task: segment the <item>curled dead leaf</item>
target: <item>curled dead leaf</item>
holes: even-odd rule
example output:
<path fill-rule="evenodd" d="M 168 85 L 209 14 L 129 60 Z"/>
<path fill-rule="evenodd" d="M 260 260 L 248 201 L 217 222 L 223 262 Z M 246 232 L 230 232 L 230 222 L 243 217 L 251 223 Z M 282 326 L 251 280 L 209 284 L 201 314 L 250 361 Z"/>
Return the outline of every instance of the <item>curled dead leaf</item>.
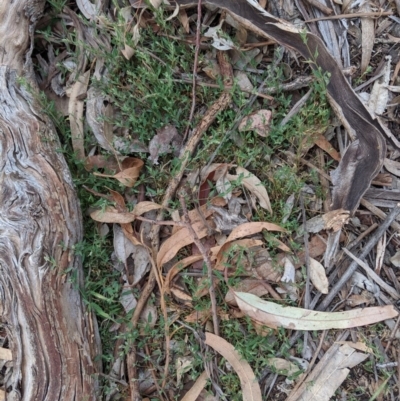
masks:
<path fill-rule="evenodd" d="M 206 339 L 205 344 L 213 348 L 227 360 L 238 375 L 241 383 L 243 400 L 250 401 L 262 401 L 261 391 L 257 380 L 250 366 L 228 341 L 211 333 L 205 333 Z"/>
<path fill-rule="evenodd" d="M 269 110 L 258 110 L 243 118 L 241 122 L 238 127 L 239 131 L 247 131 L 252 130 L 262 137 L 266 137 L 269 131 L 269 127 L 271 122 L 272 116 L 272 112 Z"/>
<path fill-rule="evenodd" d="M 310 276 L 310 278 L 317 290 L 324 294 L 327 294 L 329 290 L 329 283 L 326 274 L 324 266 L 319 262 L 313 258 L 309 258 Z"/>
<path fill-rule="evenodd" d="M 124 185 L 128 187 L 133 187 L 138 179 L 140 172 L 144 164 L 145 163 L 141 160 L 132 157 L 125 158 L 121 164 L 122 170 L 118 173 L 114 175 L 98 173 L 98 172 L 92 173 L 97 176 L 112 178 L 116 179 Z"/>

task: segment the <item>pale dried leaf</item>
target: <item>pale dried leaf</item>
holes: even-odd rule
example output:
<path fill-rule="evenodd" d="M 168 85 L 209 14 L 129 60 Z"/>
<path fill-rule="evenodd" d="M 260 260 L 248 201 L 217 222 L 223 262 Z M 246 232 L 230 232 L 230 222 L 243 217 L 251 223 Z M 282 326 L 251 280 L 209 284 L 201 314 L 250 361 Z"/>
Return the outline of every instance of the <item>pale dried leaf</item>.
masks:
<path fill-rule="evenodd" d="M 93 220 L 104 223 L 112 223 L 125 224 L 130 223 L 134 221 L 136 217 L 134 214 L 127 212 L 120 212 L 115 208 L 110 206 L 103 210 L 97 210 L 91 213 L 90 215 Z"/>
<path fill-rule="evenodd" d="M 272 214 L 272 210 L 269 197 L 266 189 L 259 179 L 255 175 L 251 173 L 243 167 L 236 167 L 236 175 L 227 174 L 227 178 L 231 181 L 241 179 L 241 183 L 253 194 L 257 197 L 258 200 L 261 207 L 267 210 Z"/>
<path fill-rule="evenodd" d="M 104 116 L 104 105 L 105 99 L 97 89 L 93 87 L 90 87 L 87 93 L 86 108 L 86 118 L 88 124 L 92 130 L 95 137 L 98 143 L 102 148 L 111 152 L 115 155 L 115 151 L 112 145 L 113 143 L 113 136 L 106 136 L 110 133 L 104 130 L 104 122 L 102 117 Z"/>
<path fill-rule="evenodd" d="M 123 229 L 117 224 L 113 224 L 113 242 L 114 250 L 115 254 L 119 261 L 120 261 L 126 266 L 127 259 L 133 254 L 135 253 L 136 247 L 124 234 Z"/>
<path fill-rule="evenodd" d="M 219 50 L 224 51 L 229 50 L 235 48 L 234 44 L 229 38 L 223 37 L 226 36 L 226 35 L 221 28 L 223 23 L 223 19 L 218 26 L 213 27 L 209 27 L 209 28 L 204 34 L 205 37 L 212 38 L 213 40 L 212 46 Z"/>
<path fill-rule="evenodd" d="M 346 344 L 352 348 L 356 350 L 372 354 L 373 355 L 374 354 L 374 350 L 370 347 L 365 344 L 366 343 L 361 342 L 343 341 L 336 341 L 336 344 L 340 344 L 342 345 Z"/>
<path fill-rule="evenodd" d="M 284 263 L 284 271 L 282 277 L 281 276 L 281 281 L 285 283 L 294 283 L 295 281 L 295 267 L 292 262 L 290 258 L 286 257 L 285 257 L 282 262 Z"/>
<path fill-rule="evenodd" d="M 303 309 L 294 307 L 284 306 L 263 300 L 253 294 L 249 294 L 237 292 L 235 294 L 237 303 L 242 311 L 258 323 L 273 328 L 283 327 L 288 329 L 299 330 L 314 330 L 343 329 L 362 326 L 375 323 L 398 316 L 398 312 L 394 309 L 393 305 L 358 309 L 342 312 L 322 312 Z"/>
<path fill-rule="evenodd" d="M 351 284 L 356 286 L 361 289 L 365 289 L 371 293 L 374 294 L 378 294 L 379 292 L 379 287 L 372 281 L 360 272 L 356 271 L 357 272 L 354 272 L 351 278 Z"/>
<path fill-rule="evenodd" d="M 247 92 L 251 92 L 254 88 L 254 87 L 250 80 L 245 72 L 241 71 L 235 71 L 234 76 L 237 84 L 239 88 L 243 91 Z M 268 127 L 264 127 L 264 128 L 259 127 L 259 131 L 255 129 L 254 130 L 262 136 L 266 136 L 267 135 L 262 135 L 258 132 L 261 132 L 268 131 Z"/>
<path fill-rule="evenodd" d="M 10 349 L 8 349 L 0 347 L 0 360 L 12 361 L 12 353 Z"/>
<path fill-rule="evenodd" d="M 272 231 L 285 232 L 286 230 L 279 226 L 273 223 L 265 222 L 248 222 L 250 223 L 245 223 L 235 228 L 231 233 L 227 239 L 227 242 L 230 242 L 240 238 L 248 236 L 253 235 L 262 231 L 263 230 Z"/>
<path fill-rule="evenodd" d="M 361 19 L 362 41 L 362 46 L 361 69 L 361 74 L 364 74 L 368 66 L 370 61 L 374 43 L 375 37 L 374 20 L 371 18 L 365 17 Z M 371 11 L 370 5 L 367 1 L 360 9 L 361 12 L 367 12 Z"/>
<path fill-rule="evenodd" d="M 167 21 L 169 21 L 176 17 L 180 11 L 180 8 L 178 3 L 177 2 L 175 8 L 173 12 L 166 20 Z"/>
<path fill-rule="evenodd" d="M 194 358 L 193 357 L 189 357 L 183 356 L 185 357 L 178 357 L 175 362 L 175 365 L 177 377 L 177 383 L 178 387 L 180 385 L 183 374 L 189 371 L 193 366 L 193 362 Z"/>
<path fill-rule="evenodd" d="M 375 81 L 373 86 L 371 92 L 367 105 L 372 112 L 377 115 L 381 115 L 385 112 L 389 98 L 389 91 L 387 87 L 390 81 L 391 71 L 391 56 L 386 56 L 386 62 L 383 68 L 383 74 L 379 79 Z"/>
<path fill-rule="evenodd" d="M 250 366 L 228 341 L 211 333 L 205 333 L 206 339 L 205 344 L 213 348 L 227 360 L 238 375 L 241 383 L 242 393 L 243 400 L 250 401 L 262 401 L 261 391 L 257 380 Z"/>
<path fill-rule="evenodd" d="M 268 133 L 272 117 L 272 111 L 263 109 L 254 112 L 249 115 L 244 117 L 239 125 L 238 130 L 241 131 L 251 131 L 249 130 L 255 131 L 259 136 L 266 137 Z"/>
<path fill-rule="evenodd" d="M 351 368 L 359 364 L 368 358 L 368 354 L 357 352 L 347 344 L 343 344 L 333 354 L 329 355 L 329 359 L 322 359 L 318 365 L 314 369 L 310 376 L 300 387 L 293 398 L 289 396 L 288 401 L 302 400 L 307 401 L 327 401 L 331 400 L 337 390 L 349 374 Z M 333 347 L 338 347 L 335 343 Z"/>
<path fill-rule="evenodd" d="M 268 358 L 267 361 L 268 366 L 270 366 L 273 370 L 273 372 L 275 372 L 281 375 L 288 376 L 292 376 L 299 373 L 302 370 L 294 363 L 286 360 L 282 358 Z"/>
<path fill-rule="evenodd" d="M 158 159 L 160 155 L 164 154 L 169 153 L 174 149 L 179 150 L 182 139 L 177 130 L 175 126 L 171 125 L 167 125 L 162 128 L 158 130 L 156 135 L 151 139 L 149 146 L 149 150 L 150 154 L 149 158 L 156 166 L 158 163 Z"/>
<path fill-rule="evenodd" d="M 95 19 L 98 10 L 96 8 L 95 4 L 92 3 L 88 0 L 77 0 L 76 3 L 80 11 L 88 20 L 92 20 Z"/>
<path fill-rule="evenodd" d="M 396 267 L 400 267 L 400 251 L 397 251 L 394 256 L 391 257 L 390 260 L 392 264 Z"/>
<path fill-rule="evenodd" d="M 325 269 L 323 265 L 319 262 L 313 258 L 309 258 L 310 278 L 310 279 L 318 291 L 319 291 L 323 294 L 327 294 L 329 291 L 329 284 Z"/>
<path fill-rule="evenodd" d="M 384 167 L 391 173 L 397 176 L 398 177 L 400 177 L 400 162 L 392 160 L 385 158 L 384 163 Z"/>
<path fill-rule="evenodd" d="M 137 301 L 133 294 L 132 289 L 127 283 L 127 285 L 123 287 L 119 300 L 120 302 L 123 306 L 126 313 L 128 313 L 137 306 Z"/>
<path fill-rule="evenodd" d="M 135 205 L 134 210 L 133 208 L 132 214 L 140 216 L 140 215 L 144 215 L 143 214 L 153 210 L 158 210 L 162 208 L 162 206 L 156 203 L 149 201 L 142 201 Z"/>
<path fill-rule="evenodd" d="M 201 392 L 204 388 L 207 383 L 208 376 L 206 371 L 204 371 L 197 379 L 190 390 L 189 390 L 181 400 L 182 401 L 196 401 Z"/>
<path fill-rule="evenodd" d="M 84 102 L 81 97 L 86 94 L 90 76 L 90 69 L 78 77 L 72 88 L 69 96 L 68 111 L 70 121 L 71 135 L 71 139 L 74 152 L 75 152 L 80 160 L 84 160 L 85 156 L 84 143 L 84 135 L 83 118 Z"/>

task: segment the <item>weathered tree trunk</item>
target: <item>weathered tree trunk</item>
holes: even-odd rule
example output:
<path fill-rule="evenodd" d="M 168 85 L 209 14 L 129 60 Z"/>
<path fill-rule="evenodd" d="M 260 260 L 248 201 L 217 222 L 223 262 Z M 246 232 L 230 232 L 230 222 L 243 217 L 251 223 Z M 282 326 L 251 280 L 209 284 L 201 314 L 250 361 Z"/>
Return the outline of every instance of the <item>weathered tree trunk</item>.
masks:
<path fill-rule="evenodd" d="M 82 302 L 78 288 L 82 283 L 82 268 L 80 259 L 73 252 L 74 245 L 82 239 L 82 227 L 81 214 L 69 171 L 63 156 L 55 151 L 59 144 L 53 125 L 41 111 L 35 99 L 36 92 L 31 73 L 30 57 L 34 25 L 44 6 L 44 0 L 0 0 L 0 270 L 0 297 L 3 321 L 8 330 L 13 358 L 13 373 L 6 386 L 8 392 L 7 400 L 41 401 L 72 400 L 76 401 L 95 400 L 96 379 L 93 358 L 96 329 Z M 70 273 L 63 273 L 68 268 Z"/>

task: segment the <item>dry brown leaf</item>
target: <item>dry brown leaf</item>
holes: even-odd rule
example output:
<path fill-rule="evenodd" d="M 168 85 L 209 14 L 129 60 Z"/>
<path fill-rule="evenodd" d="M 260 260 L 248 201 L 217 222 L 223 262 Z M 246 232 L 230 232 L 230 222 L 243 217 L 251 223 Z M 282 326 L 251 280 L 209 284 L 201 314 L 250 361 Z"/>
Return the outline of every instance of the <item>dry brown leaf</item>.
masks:
<path fill-rule="evenodd" d="M 184 9 L 180 9 L 178 16 L 178 18 L 182 25 L 184 29 L 187 34 L 189 33 L 189 20 L 186 12 Z"/>
<path fill-rule="evenodd" d="M 319 134 L 315 136 L 314 143 L 320 148 L 330 155 L 334 160 L 339 161 L 340 161 L 340 155 L 327 139 L 325 137 L 323 134 Z"/>
<path fill-rule="evenodd" d="M 124 159 L 122 163 L 122 171 L 114 175 L 104 174 L 96 172 L 92 174 L 97 176 L 104 177 L 112 178 L 116 179 L 124 185 L 128 187 L 133 187 L 137 180 L 144 163 L 142 160 L 133 157 L 129 157 Z"/>
<path fill-rule="evenodd" d="M 235 181 L 241 178 L 241 183 L 253 194 L 256 196 L 258 200 L 261 207 L 267 210 L 272 214 L 272 210 L 269 197 L 266 189 L 258 178 L 243 167 L 236 167 L 236 175 L 227 174 L 226 178 L 231 181 Z"/>
<path fill-rule="evenodd" d="M 322 312 L 293 307 L 287 307 L 271 302 L 265 301 L 255 295 L 246 293 L 234 292 L 240 310 L 260 324 L 273 328 L 283 327 L 288 329 L 301 330 L 315 330 L 342 329 L 363 326 L 375 323 L 398 316 L 398 313 L 392 305 L 351 310 L 342 312 Z"/>
<path fill-rule="evenodd" d="M 167 293 L 171 292 L 170 291 L 170 286 L 173 279 L 180 271 L 198 261 L 204 258 L 201 256 L 203 255 L 199 254 L 197 255 L 193 255 L 186 258 L 176 263 L 168 272 L 164 282 L 164 288 Z"/>
<path fill-rule="evenodd" d="M 132 212 L 131 213 L 135 215 L 139 216 L 150 211 L 154 210 L 158 210 L 164 207 L 156 203 L 149 201 L 142 201 L 135 205 L 135 206 Z"/>
<path fill-rule="evenodd" d="M 201 392 L 205 386 L 207 382 L 208 376 L 206 371 L 204 371 L 197 379 L 190 390 L 189 390 L 181 400 L 182 401 L 196 401 Z"/>
<path fill-rule="evenodd" d="M 88 172 L 89 171 L 95 168 L 99 168 L 97 169 L 103 168 L 107 169 L 111 171 L 117 171 L 118 169 L 118 164 L 116 160 L 113 156 L 95 155 L 92 156 L 88 156 L 85 161 L 85 168 Z"/>
<path fill-rule="evenodd" d="M 192 307 L 192 300 L 193 300 L 191 296 L 179 288 L 171 286 L 170 291 L 177 300 L 188 306 Z"/>
<path fill-rule="evenodd" d="M 157 255 L 157 266 L 160 267 L 169 261 L 178 253 L 180 249 L 192 243 L 193 243 L 193 239 L 189 232 L 187 228 L 183 227 L 173 235 L 166 240 L 161 246 Z M 196 210 L 190 211 L 193 213 L 189 214 L 192 224 L 192 226 L 197 235 L 201 239 L 208 235 L 209 231 L 209 227 L 205 223 L 204 219 L 210 216 L 214 211 L 209 209 L 204 208 L 201 216 Z"/>
<path fill-rule="evenodd" d="M 310 278 L 312 282 L 318 291 L 319 291 L 323 294 L 327 294 L 329 289 L 329 284 L 325 269 L 323 265 L 319 262 L 313 258 L 309 258 Z"/>
<path fill-rule="evenodd" d="M 262 246 L 263 242 L 259 240 L 251 239 L 244 239 L 242 240 L 238 240 L 225 243 L 220 249 L 217 255 L 216 260 L 215 269 L 223 271 L 228 266 L 226 265 L 228 258 L 228 254 L 231 248 L 235 247 L 243 247 L 247 249 L 258 246 Z M 230 267 L 235 267 L 234 265 Z"/>
<path fill-rule="evenodd" d="M 260 232 L 265 229 L 265 230 L 272 231 L 285 232 L 286 230 L 279 226 L 273 223 L 265 222 L 250 222 L 241 225 L 235 228 L 231 233 L 225 242 L 231 242 L 237 239 L 248 236 L 253 235 Z"/>
<path fill-rule="evenodd" d="M 90 215 L 93 220 L 104 223 L 110 223 L 127 224 L 132 222 L 136 219 L 135 215 L 129 212 L 121 212 L 113 207 L 109 206 L 104 210 L 97 210 L 91 213 Z"/>
<path fill-rule="evenodd" d="M 69 96 L 68 111 L 70 121 L 71 135 L 71 139 L 74 152 L 75 152 L 80 160 L 85 160 L 84 141 L 84 133 L 83 120 L 84 102 L 82 96 L 86 95 L 88 85 L 90 76 L 90 69 L 78 77 L 72 88 Z"/>
<path fill-rule="evenodd" d="M 248 236 L 253 235 L 262 231 L 263 230 L 285 232 L 286 230 L 277 225 L 273 223 L 263 222 L 252 222 L 248 223 L 245 223 L 233 229 L 226 241 L 226 243 L 234 241 L 236 239 Z M 276 243 L 278 248 L 286 252 L 291 252 L 289 247 L 279 240 L 275 238 L 274 240 Z"/>
<path fill-rule="evenodd" d="M 184 318 L 184 321 L 188 323 L 198 323 L 202 325 L 206 323 L 206 322 L 211 316 L 211 310 L 208 310 L 204 309 L 199 311 L 195 310 L 188 315 Z"/>
<path fill-rule="evenodd" d="M 262 401 L 261 391 L 257 380 L 250 366 L 229 342 L 218 336 L 211 333 L 205 333 L 206 339 L 205 344 L 213 348 L 227 360 L 238 375 L 241 383 L 242 393 L 243 400 L 250 401 Z"/>
<path fill-rule="evenodd" d="M 262 137 L 266 137 L 269 132 L 269 129 L 272 117 L 272 113 L 270 110 L 266 110 L 262 109 L 254 112 L 244 117 L 239 125 L 238 130 L 241 131 L 254 131 Z"/>
<path fill-rule="evenodd" d="M 236 300 L 235 298 L 234 291 L 239 292 L 251 293 L 260 297 L 268 294 L 269 292 L 260 280 L 250 279 L 245 279 L 240 282 L 232 288 L 230 288 L 225 296 L 225 302 L 232 306 L 237 306 Z"/>

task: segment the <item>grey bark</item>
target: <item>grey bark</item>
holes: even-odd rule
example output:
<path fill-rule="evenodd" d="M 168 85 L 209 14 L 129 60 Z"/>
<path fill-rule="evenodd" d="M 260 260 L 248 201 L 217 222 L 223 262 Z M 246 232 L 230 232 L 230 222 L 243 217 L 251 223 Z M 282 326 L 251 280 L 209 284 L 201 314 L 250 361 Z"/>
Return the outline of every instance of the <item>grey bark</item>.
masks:
<path fill-rule="evenodd" d="M 82 261 L 74 254 L 73 246 L 82 240 L 82 218 L 69 170 L 61 153 L 57 153 L 59 142 L 53 125 L 42 112 L 38 103 L 36 87 L 33 81 L 30 57 L 34 26 L 43 9 L 44 1 L 16 0 L 1 0 L 0 5 L 0 269 L 0 294 L 2 321 L 8 332 L 13 358 L 13 373 L 6 384 L 7 400 L 41 401 L 72 400 L 80 401 L 96 399 L 96 369 L 93 359 L 95 352 L 96 324 L 85 310 L 78 287 L 82 284 Z M 71 273 L 65 273 L 65 269 L 71 269 Z"/>

